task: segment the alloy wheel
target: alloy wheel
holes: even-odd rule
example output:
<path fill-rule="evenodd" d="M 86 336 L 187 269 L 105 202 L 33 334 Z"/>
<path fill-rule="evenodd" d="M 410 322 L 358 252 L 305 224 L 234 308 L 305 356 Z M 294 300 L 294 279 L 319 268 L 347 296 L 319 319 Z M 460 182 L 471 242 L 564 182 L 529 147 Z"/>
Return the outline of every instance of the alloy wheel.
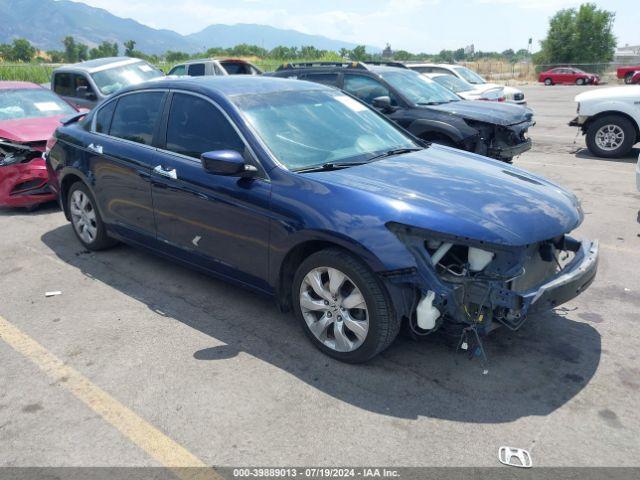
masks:
<path fill-rule="evenodd" d="M 317 267 L 307 273 L 300 286 L 299 299 L 303 317 L 309 329 L 317 339 L 327 347 L 338 352 L 351 352 L 360 347 L 366 339 L 369 329 L 369 315 L 365 299 L 357 285 L 344 273 L 334 268 L 328 267 Z"/>
<path fill-rule="evenodd" d="M 605 151 L 613 151 L 619 148 L 624 143 L 625 137 L 624 131 L 620 126 L 613 124 L 607 124 L 598 129 L 595 136 L 595 142 L 598 147 L 599 148 Z"/>
<path fill-rule="evenodd" d="M 72 195 L 70 201 L 70 212 L 72 219 L 72 223 L 78 235 L 85 243 L 90 244 L 95 240 L 98 228 L 96 218 L 96 214 L 93 206 L 87 194 L 80 190 L 75 190 Z"/>

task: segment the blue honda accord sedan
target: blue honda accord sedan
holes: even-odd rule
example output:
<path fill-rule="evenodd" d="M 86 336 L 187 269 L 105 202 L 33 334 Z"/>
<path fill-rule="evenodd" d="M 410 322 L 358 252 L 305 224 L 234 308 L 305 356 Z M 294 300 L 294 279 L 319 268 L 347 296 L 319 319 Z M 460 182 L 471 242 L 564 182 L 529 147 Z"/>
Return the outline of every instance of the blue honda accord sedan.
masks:
<path fill-rule="evenodd" d="M 580 294 L 595 278 L 598 256 L 597 241 L 577 240 L 568 235 L 584 220 L 580 204 L 573 194 L 535 175 L 491 159 L 418 140 L 374 110 L 336 89 L 297 80 L 254 77 L 206 77 L 183 79 L 160 79 L 124 89 L 87 114 L 67 119 L 49 143 L 46 157 L 52 184 L 80 242 L 89 250 L 101 250 L 121 241 L 144 248 L 275 298 L 282 310 L 293 310 L 311 341 L 326 354 L 346 362 L 366 361 L 389 346 L 403 325 L 417 339 L 437 331 L 478 342 L 497 325 L 517 330 L 533 312 L 550 309 Z"/>

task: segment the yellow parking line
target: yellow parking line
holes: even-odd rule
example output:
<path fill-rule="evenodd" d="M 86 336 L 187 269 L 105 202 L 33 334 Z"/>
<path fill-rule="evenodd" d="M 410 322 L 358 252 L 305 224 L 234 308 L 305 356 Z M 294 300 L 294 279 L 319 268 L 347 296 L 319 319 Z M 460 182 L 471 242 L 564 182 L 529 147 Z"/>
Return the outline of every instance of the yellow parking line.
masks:
<path fill-rule="evenodd" d="M 74 369 L 70 367 L 0 315 L 0 338 L 15 350 L 23 355 L 50 377 L 55 380 L 130 440 L 162 465 L 170 469 L 178 477 L 185 480 L 223 479 L 211 468 L 186 468 L 190 467 L 208 467 L 201 460 L 153 426 Z"/>

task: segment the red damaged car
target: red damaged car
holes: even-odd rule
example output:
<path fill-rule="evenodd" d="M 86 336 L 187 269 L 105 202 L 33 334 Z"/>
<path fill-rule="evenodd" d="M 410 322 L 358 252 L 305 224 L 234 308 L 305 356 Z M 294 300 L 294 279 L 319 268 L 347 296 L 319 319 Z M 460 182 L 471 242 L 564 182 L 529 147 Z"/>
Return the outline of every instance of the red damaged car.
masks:
<path fill-rule="evenodd" d="M 579 85 L 592 84 L 597 85 L 601 81 L 598 75 L 591 73 L 585 72 L 577 68 L 569 67 L 560 67 L 548 70 L 539 74 L 539 82 L 546 84 L 544 85 L 565 84 L 574 84 Z"/>
<path fill-rule="evenodd" d="M 48 184 L 48 175 L 42 155 L 45 149 L 46 143 L 60 123 L 60 119 L 79 112 L 54 93 L 35 84 L 26 82 L 0 81 L 0 206 L 32 208 L 41 203 L 54 200 L 55 196 L 50 190 Z"/>

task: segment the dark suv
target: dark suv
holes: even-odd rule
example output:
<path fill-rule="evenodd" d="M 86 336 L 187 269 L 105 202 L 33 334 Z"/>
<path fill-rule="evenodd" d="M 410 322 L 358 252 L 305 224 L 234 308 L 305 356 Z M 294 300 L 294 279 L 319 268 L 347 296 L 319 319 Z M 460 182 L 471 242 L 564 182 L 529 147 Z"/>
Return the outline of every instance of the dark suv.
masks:
<path fill-rule="evenodd" d="M 286 64 L 270 75 L 311 81 L 337 87 L 379 110 L 418 138 L 477 153 L 508 162 L 515 156 L 531 149 L 531 141 L 526 135 L 529 128 L 534 125 L 532 111 L 526 107 L 477 101 L 467 101 L 433 81 L 397 63 L 363 63 L 359 62 L 339 63 L 318 62 Z"/>

